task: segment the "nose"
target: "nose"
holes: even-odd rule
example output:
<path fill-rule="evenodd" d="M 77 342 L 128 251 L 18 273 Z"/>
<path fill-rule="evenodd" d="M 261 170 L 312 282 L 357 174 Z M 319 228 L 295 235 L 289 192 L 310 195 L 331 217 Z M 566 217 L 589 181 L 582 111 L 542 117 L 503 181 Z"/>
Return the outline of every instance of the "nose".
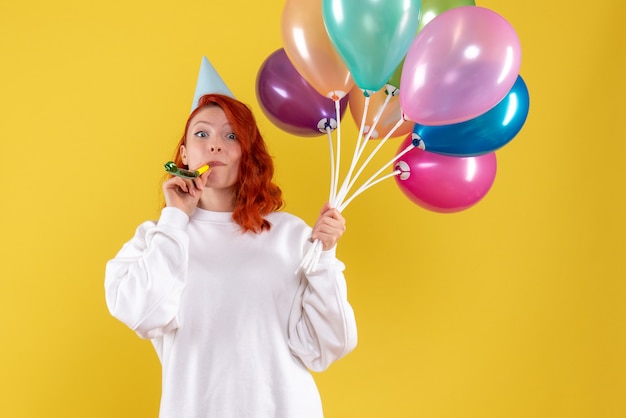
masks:
<path fill-rule="evenodd" d="M 209 149 L 211 153 L 217 152 L 221 152 L 221 146 L 217 145 L 211 145 Z"/>

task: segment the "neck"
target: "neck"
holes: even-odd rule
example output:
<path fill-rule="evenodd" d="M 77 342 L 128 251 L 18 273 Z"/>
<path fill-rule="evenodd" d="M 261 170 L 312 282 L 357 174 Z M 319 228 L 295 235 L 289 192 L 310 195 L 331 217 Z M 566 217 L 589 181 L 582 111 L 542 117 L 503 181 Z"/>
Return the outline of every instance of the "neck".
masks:
<path fill-rule="evenodd" d="M 202 191 L 202 195 L 198 203 L 198 207 L 205 210 L 216 212 L 232 212 L 234 209 L 234 188 L 222 189 L 206 188 Z"/>

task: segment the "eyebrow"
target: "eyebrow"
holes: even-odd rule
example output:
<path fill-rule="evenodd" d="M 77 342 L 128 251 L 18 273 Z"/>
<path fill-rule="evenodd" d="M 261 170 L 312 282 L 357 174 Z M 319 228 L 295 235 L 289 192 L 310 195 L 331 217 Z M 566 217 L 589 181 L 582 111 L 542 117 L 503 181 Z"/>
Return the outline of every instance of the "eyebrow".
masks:
<path fill-rule="evenodd" d="M 213 127 L 216 125 L 206 120 L 198 120 L 192 125 L 190 126 L 195 127 L 200 124 L 204 124 Z M 233 130 L 233 129 L 231 124 L 227 122 L 222 125 L 222 128 L 228 128 L 229 130 Z"/>

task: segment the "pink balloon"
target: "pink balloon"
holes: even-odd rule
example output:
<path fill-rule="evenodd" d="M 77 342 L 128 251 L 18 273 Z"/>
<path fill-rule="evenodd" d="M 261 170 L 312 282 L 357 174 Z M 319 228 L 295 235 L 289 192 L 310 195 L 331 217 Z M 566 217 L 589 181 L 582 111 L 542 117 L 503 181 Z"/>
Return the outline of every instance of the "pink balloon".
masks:
<path fill-rule="evenodd" d="M 462 211 L 475 205 L 488 193 L 495 179 L 497 165 L 495 152 L 471 157 L 456 157 L 427 152 L 418 148 L 413 148 L 396 162 L 395 167 L 403 172 L 399 175 L 395 176 L 396 182 L 401 191 L 412 201 L 419 206 L 430 211 L 442 213 L 450 213 Z M 404 150 L 412 141 L 412 135 L 408 135 L 399 149 Z"/>
<path fill-rule="evenodd" d="M 400 84 L 400 96 L 401 106 L 408 118 L 423 125 L 445 125 L 467 121 L 487 112 L 506 96 L 518 77 L 521 63 L 521 46 L 515 30 L 503 17 L 488 9 L 475 6 L 462 6 L 443 12 L 427 24 L 417 36 L 410 47 L 403 66 Z"/>

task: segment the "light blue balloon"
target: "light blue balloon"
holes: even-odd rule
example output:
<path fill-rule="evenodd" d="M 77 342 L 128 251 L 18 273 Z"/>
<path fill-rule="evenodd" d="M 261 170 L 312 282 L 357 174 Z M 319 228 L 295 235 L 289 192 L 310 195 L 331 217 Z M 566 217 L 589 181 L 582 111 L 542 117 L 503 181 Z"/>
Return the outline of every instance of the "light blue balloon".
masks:
<path fill-rule="evenodd" d="M 407 52 L 416 35 L 420 19 L 421 0 L 322 0 L 322 16 L 330 40 L 352 75 L 356 85 L 363 90 L 374 92 L 379 91 L 387 82 Z"/>
<path fill-rule="evenodd" d="M 412 132 L 420 137 L 414 140 L 415 145 L 422 145 L 426 151 L 453 156 L 475 156 L 485 154 L 497 150 L 511 141 L 521 129 L 527 118 L 529 107 L 529 95 L 527 87 L 522 77 L 518 75 L 517 79 L 510 91 L 496 106 L 482 115 L 464 122 L 454 124 L 435 126 L 427 126 L 416 123 Z"/>

